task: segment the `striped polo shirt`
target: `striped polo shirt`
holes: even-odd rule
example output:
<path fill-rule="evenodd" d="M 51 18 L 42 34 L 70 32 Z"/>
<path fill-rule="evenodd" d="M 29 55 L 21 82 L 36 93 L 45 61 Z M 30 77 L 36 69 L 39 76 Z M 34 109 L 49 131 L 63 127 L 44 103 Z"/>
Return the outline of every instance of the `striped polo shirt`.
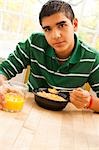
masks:
<path fill-rule="evenodd" d="M 75 46 L 70 57 L 63 63 L 61 65 L 57 59 L 54 49 L 48 44 L 43 33 L 34 33 L 30 36 L 31 37 L 24 42 L 22 42 L 18 43 L 14 52 L 10 54 L 7 60 L 3 62 L 0 66 L 0 73 L 5 75 L 9 80 L 17 74 L 22 72 L 25 67 L 26 69 L 27 65 L 30 65 L 30 73 L 28 83 L 28 85 L 31 92 L 34 88 L 47 87 L 52 87 L 58 89 L 71 89 L 79 87 L 81 87 L 87 82 L 89 83 L 92 88 L 97 94 L 98 97 L 99 95 L 99 52 L 89 47 L 81 41 L 80 41 L 76 35 L 74 35 L 75 41 Z"/>

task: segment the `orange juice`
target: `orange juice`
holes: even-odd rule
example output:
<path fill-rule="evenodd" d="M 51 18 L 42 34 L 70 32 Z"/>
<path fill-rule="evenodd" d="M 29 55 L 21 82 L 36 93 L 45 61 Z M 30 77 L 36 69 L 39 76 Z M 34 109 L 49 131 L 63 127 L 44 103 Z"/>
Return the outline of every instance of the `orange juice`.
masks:
<path fill-rule="evenodd" d="M 6 103 L 4 109 L 5 111 L 16 112 L 21 111 L 23 107 L 24 102 L 24 98 L 20 95 L 19 94 L 10 92 L 11 93 L 6 93 L 5 95 L 5 99 Z"/>

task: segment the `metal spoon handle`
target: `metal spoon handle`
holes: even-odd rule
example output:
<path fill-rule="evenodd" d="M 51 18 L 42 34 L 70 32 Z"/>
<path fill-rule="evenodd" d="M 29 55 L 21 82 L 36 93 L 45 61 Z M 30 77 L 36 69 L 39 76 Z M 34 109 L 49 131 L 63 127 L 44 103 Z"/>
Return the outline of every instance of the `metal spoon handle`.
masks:
<path fill-rule="evenodd" d="M 60 89 L 59 92 L 72 92 L 72 90 L 70 90 Z"/>

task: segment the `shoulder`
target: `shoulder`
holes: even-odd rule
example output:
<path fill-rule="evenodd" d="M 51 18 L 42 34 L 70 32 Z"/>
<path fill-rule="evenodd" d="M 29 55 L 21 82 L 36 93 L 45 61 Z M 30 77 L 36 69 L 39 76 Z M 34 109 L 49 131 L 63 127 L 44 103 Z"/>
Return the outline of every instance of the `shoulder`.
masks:
<path fill-rule="evenodd" d="M 33 38 L 44 38 L 44 34 L 40 32 L 36 32 L 38 33 L 32 33 L 31 36 Z"/>
<path fill-rule="evenodd" d="M 31 44 L 35 44 L 34 45 L 42 47 L 43 46 L 48 45 L 48 44 L 43 33 L 32 33 L 31 37 L 30 35 L 30 40 Z"/>
<path fill-rule="evenodd" d="M 80 41 L 80 45 L 81 49 L 84 53 L 85 56 L 91 58 L 96 58 L 98 56 L 99 59 L 99 54 L 98 50 L 97 50 L 94 48 L 84 43 L 85 42 Z"/>

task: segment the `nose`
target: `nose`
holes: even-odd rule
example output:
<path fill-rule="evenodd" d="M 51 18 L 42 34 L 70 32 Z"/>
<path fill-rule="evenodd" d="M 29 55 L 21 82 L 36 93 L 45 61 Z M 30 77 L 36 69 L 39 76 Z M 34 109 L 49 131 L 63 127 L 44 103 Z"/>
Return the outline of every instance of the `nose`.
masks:
<path fill-rule="evenodd" d="M 55 39 L 57 39 L 61 37 L 61 35 L 60 31 L 56 30 L 53 30 L 52 34 L 52 38 Z"/>

